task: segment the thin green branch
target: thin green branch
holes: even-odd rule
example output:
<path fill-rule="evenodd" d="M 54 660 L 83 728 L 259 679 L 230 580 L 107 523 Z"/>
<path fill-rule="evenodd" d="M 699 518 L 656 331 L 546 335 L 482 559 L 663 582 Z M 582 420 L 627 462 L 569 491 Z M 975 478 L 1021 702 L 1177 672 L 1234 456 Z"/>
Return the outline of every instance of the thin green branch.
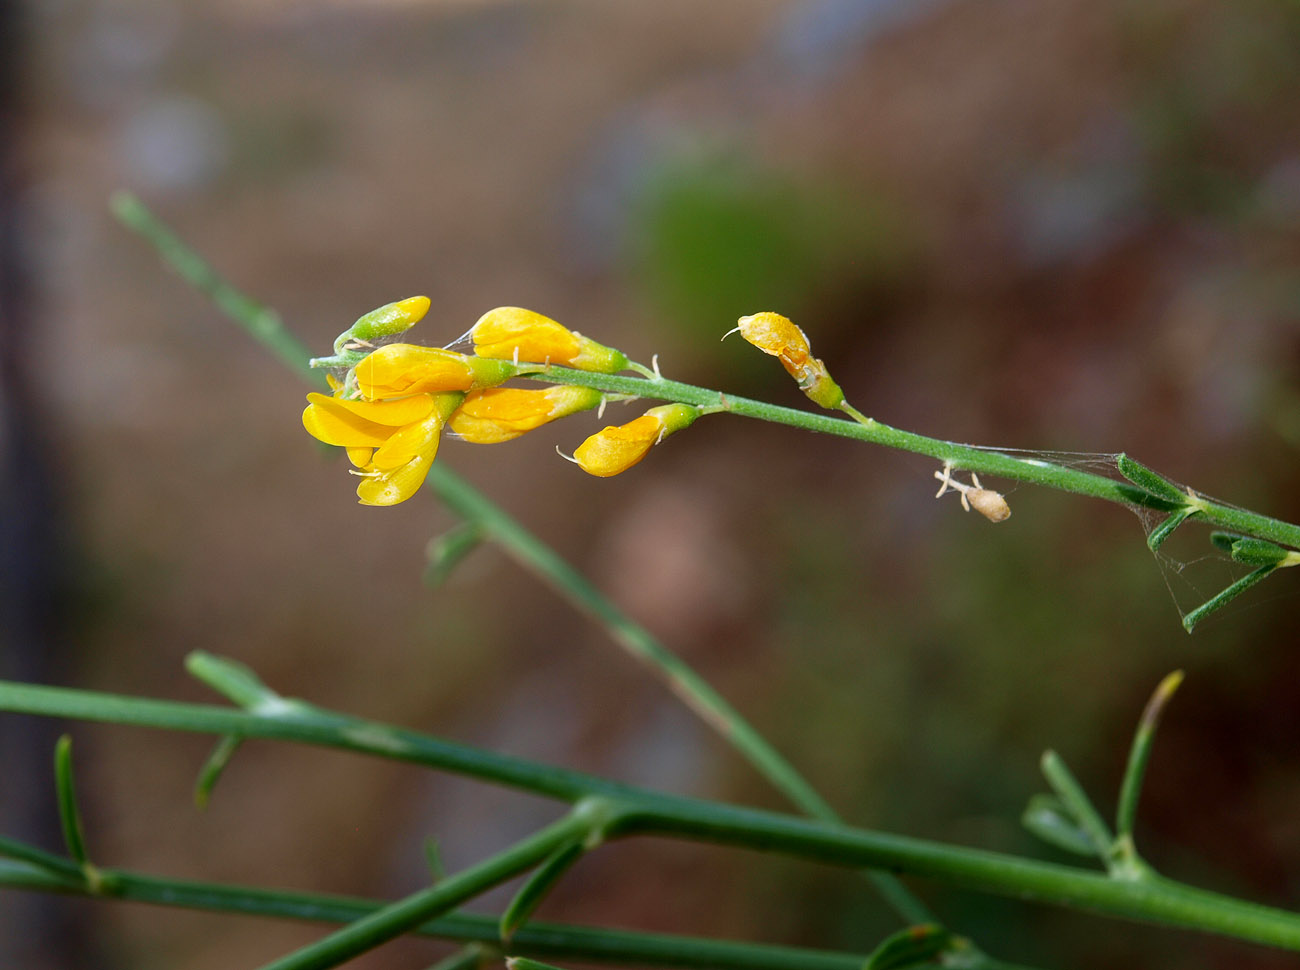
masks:
<path fill-rule="evenodd" d="M 863 955 L 795 947 L 530 921 L 514 933 L 510 948 L 517 953 L 593 962 L 723 970 L 862 970 Z M 351 923 L 384 907 L 384 902 L 347 897 L 155 877 L 122 869 L 106 870 L 119 887 L 112 899 L 177 908 L 324 923 Z M 9 840 L 0 840 L 0 855 L 36 855 L 42 862 L 0 860 L 0 886 L 77 895 L 91 895 L 76 870 L 64 858 L 49 856 Z M 444 939 L 492 944 L 498 943 L 498 917 L 450 913 L 413 928 L 415 934 Z M 48 859 L 70 866 L 71 874 L 52 873 L 43 863 Z"/>
<path fill-rule="evenodd" d="M 595 826 L 603 825 L 606 806 L 593 800 L 579 803 L 563 818 L 481 862 L 445 879 L 434 885 L 358 919 L 324 938 L 265 965 L 261 970 L 327 970 L 399 936 L 537 865 L 564 845 L 589 834 Z"/>
<path fill-rule="evenodd" d="M 877 868 L 923 876 L 972 889 L 1178 927 L 1215 932 L 1252 942 L 1300 951 L 1300 915 L 1188 887 L 1159 877 L 1137 881 L 1115 879 L 1070 867 L 1011 856 L 640 789 L 549 766 L 538 765 L 314 708 L 301 702 L 284 705 L 272 714 L 266 704 L 249 713 L 197 705 L 108 696 L 84 691 L 0 682 L 0 710 L 209 733 L 281 739 L 338 748 L 423 764 L 567 800 L 602 794 L 617 804 L 618 825 L 608 830 L 609 837 L 635 834 L 668 836 L 778 853 L 839 866 Z"/>
<path fill-rule="evenodd" d="M 1300 526 L 1217 502 L 1195 493 L 1185 495 L 1182 505 L 1139 486 L 1037 458 L 1016 457 L 993 450 L 933 438 L 891 427 L 868 417 L 865 423 L 781 406 L 669 380 L 598 374 L 553 366 L 543 373 L 525 375 L 528 379 L 587 386 L 619 394 L 684 403 L 812 431 L 825 433 L 925 455 L 959 470 L 1005 478 L 1123 504 L 1168 511 L 1194 504 L 1199 521 L 1300 549 Z"/>

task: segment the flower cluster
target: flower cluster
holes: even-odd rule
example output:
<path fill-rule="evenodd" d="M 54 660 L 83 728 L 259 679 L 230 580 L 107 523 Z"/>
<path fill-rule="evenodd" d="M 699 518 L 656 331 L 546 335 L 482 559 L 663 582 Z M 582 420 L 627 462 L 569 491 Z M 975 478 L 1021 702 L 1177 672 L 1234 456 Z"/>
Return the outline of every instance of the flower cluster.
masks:
<path fill-rule="evenodd" d="M 610 375 L 629 367 L 628 357 L 532 311 L 508 306 L 489 311 L 470 330 L 475 355 L 399 342 L 375 348 L 372 341 L 404 332 L 424 315 L 430 305 L 426 297 L 413 297 L 367 313 L 336 339 L 333 356 L 313 360 L 313 366 L 347 367 L 343 380 L 330 379 L 334 394 L 310 393 L 302 424 L 315 439 L 344 448 L 361 481 L 356 491 L 361 504 L 387 506 L 409 499 L 423 483 L 436 456 L 444 428 L 469 443 L 490 444 L 508 441 L 558 418 L 603 406 L 607 395 L 591 387 L 559 384 L 540 390 L 498 386 L 513 377 L 536 375 L 556 366 Z M 700 411 L 684 404 L 659 406 L 624 426 L 608 427 L 587 439 L 575 452 L 574 461 L 588 473 L 603 477 L 617 474 L 639 462 L 656 442 L 691 423 Z"/>

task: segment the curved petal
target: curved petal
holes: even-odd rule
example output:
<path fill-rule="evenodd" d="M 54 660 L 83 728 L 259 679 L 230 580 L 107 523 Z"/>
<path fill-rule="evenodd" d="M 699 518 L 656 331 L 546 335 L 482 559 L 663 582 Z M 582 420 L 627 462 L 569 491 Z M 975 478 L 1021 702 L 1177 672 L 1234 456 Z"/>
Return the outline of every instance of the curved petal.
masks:
<path fill-rule="evenodd" d="M 303 427 L 314 437 L 328 444 L 346 447 L 379 447 L 394 433 L 394 427 L 374 421 L 360 415 L 345 405 L 349 403 L 317 393 L 308 394 L 309 405 L 302 414 Z"/>

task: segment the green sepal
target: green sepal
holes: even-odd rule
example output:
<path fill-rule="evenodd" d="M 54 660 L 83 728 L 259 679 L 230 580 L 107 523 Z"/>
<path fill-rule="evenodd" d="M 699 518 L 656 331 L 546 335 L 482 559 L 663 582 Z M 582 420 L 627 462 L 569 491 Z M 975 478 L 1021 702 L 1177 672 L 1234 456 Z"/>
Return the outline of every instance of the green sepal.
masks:
<path fill-rule="evenodd" d="M 449 530 L 431 539 L 426 548 L 427 565 L 424 574 L 424 582 L 433 589 L 441 586 L 465 557 L 480 545 L 485 537 L 482 527 L 474 522 L 462 522 Z"/>
<path fill-rule="evenodd" d="M 502 941 L 508 943 L 514 933 L 531 915 L 557 881 L 571 868 L 586 851 L 585 843 L 578 841 L 562 847 L 545 860 L 533 873 L 520 889 L 502 914 L 499 923 L 499 934 Z"/>
<path fill-rule="evenodd" d="M 872 953 L 863 966 L 863 970 L 902 970 L 936 964 L 939 958 L 950 946 L 953 940 L 952 934 L 937 924 L 922 924 L 903 929 L 886 938 Z"/>
<path fill-rule="evenodd" d="M 1045 842 L 1065 851 L 1093 858 L 1097 857 L 1097 850 L 1088 834 L 1078 823 L 1073 814 L 1059 797 L 1051 794 L 1041 793 L 1031 797 L 1021 817 L 1021 823 L 1029 832 Z"/>
<path fill-rule="evenodd" d="M 1183 505 L 1187 504 L 1188 495 L 1169 481 L 1125 454 L 1121 453 L 1117 457 L 1116 462 L 1119 472 L 1129 481 L 1152 494 Z"/>
<path fill-rule="evenodd" d="M 221 736 L 200 770 L 195 786 L 193 796 L 196 807 L 200 810 L 206 809 L 212 791 L 227 765 L 243 740 L 241 736 L 232 734 Z"/>

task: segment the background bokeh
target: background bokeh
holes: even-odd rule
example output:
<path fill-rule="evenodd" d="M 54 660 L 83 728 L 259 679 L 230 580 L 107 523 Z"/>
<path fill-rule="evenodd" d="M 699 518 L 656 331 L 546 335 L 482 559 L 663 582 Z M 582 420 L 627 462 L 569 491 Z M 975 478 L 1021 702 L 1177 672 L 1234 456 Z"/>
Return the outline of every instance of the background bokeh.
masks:
<path fill-rule="evenodd" d="M 200 648 L 247 661 L 279 690 L 362 715 L 675 791 L 781 807 L 783 802 L 604 635 L 491 548 L 477 550 L 439 590 L 421 584 L 426 542 L 454 523 L 428 496 L 387 511 L 356 506 L 351 479 L 301 431 L 302 387 L 108 217 L 109 192 L 132 188 L 239 286 L 270 305 L 321 353 L 360 312 L 420 292 L 435 307 L 412 337 L 441 345 L 499 304 L 530 306 L 682 379 L 797 406 L 802 400 L 778 366 L 726 332 L 740 314 L 772 308 L 796 318 L 857 406 L 883 422 L 953 440 L 1063 451 L 1125 451 L 1196 488 L 1289 520 L 1300 518 L 1300 96 L 1300 8 L 1280 0 L 845 0 L 326 2 L 63 0 L 23 8 L 17 109 L 6 116 L 18 174 L 5 211 L 24 288 L 6 318 L 6 577 L 5 673 L 124 693 L 210 700 L 181 670 L 185 653 Z M 578 565 L 623 607 L 709 676 L 856 824 L 1055 859 L 1018 826 L 1044 747 L 1057 748 L 1109 811 L 1140 705 L 1161 675 L 1181 666 L 1188 678 L 1162 729 L 1142 808 L 1141 847 L 1171 875 L 1291 908 L 1300 890 L 1300 700 L 1294 577 L 1280 574 L 1189 639 L 1178 620 L 1198 599 L 1146 552 L 1140 520 L 1114 505 L 1011 487 L 1012 520 L 998 528 L 934 495 L 928 460 L 721 416 L 701 421 L 624 477 L 593 480 L 556 456 L 599 425 L 582 416 L 494 449 L 447 442 L 440 455 Z M 458 868 L 552 816 L 552 806 L 450 778 L 330 753 L 251 743 L 235 759 L 205 813 L 189 802 L 207 740 L 80 724 L 73 727 L 92 852 L 101 861 L 165 874 L 394 897 L 423 883 L 425 836 Z M 895 925 L 868 887 L 848 873 L 705 847 L 638 841 L 584 859 L 539 914 L 547 918 L 867 950 Z M 320 928 L 0 893 L 0 965 L 37 969 L 213 970 L 257 965 L 320 934 Z M 1001 957 L 1048 966 L 1284 967 L 1290 959 L 1259 949 L 917 884 L 945 917 Z M 2 806 L 8 827 L 46 826 L 55 809 L 42 728 L 8 718 Z M 406 941 L 355 961 L 364 970 L 425 966 L 442 945 Z M 1192 562 L 1210 547 L 1190 526 L 1177 554 Z"/>

